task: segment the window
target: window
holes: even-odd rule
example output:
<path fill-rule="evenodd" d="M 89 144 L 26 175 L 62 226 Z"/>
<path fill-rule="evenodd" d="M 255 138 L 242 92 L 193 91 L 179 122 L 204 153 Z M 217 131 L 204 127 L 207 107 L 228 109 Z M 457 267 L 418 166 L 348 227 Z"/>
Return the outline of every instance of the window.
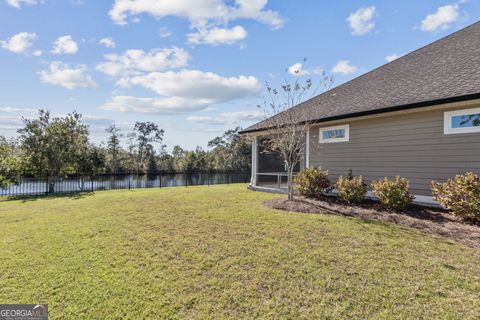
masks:
<path fill-rule="evenodd" d="M 321 128 L 319 130 L 319 137 L 320 143 L 325 143 L 344 142 L 348 142 L 349 140 L 349 126 L 348 124 L 346 125 L 337 126 Z"/>
<path fill-rule="evenodd" d="M 469 133 L 480 132 L 480 108 L 474 108 L 472 109 L 468 109 L 446 112 L 444 114 L 444 134 L 450 134 Z"/>

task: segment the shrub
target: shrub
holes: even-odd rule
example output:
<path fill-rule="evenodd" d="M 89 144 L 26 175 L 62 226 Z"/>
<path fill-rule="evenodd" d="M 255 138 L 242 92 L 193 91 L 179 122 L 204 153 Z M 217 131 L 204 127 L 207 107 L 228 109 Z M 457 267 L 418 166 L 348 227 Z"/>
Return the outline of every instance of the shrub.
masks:
<path fill-rule="evenodd" d="M 328 190 L 330 183 L 328 179 L 328 171 L 317 168 L 307 168 L 298 173 L 294 180 L 301 195 L 310 198 L 315 198 L 317 199 L 322 197 L 324 192 Z"/>
<path fill-rule="evenodd" d="M 337 181 L 336 187 L 339 193 L 339 198 L 349 203 L 359 204 L 363 201 L 368 190 L 367 184 L 364 181 L 362 176 L 353 176 L 350 174 L 345 178 L 342 176 L 340 176 Z"/>
<path fill-rule="evenodd" d="M 380 203 L 385 206 L 392 209 L 403 209 L 411 204 L 414 198 L 409 192 L 409 183 L 407 179 L 398 176 L 393 180 L 389 180 L 386 176 L 383 180 L 373 181 L 371 185 L 374 193 L 379 199 Z"/>
<path fill-rule="evenodd" d="M 462 175 L 456 175 L 455 179 L 450 179 L 443 183 L 432 181 L 432 189 L 433 199 L 441 204 L 445 208 L 451 211 L 456 216 L 466 219 L 480 221 L 480 177 L 472 172 L 469 172 Z"/>

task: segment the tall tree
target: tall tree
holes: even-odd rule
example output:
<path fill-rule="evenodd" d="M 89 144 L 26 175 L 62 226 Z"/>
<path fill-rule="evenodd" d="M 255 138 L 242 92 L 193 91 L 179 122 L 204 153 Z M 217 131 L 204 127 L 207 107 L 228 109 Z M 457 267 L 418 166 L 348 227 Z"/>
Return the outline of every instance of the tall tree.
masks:
<path fill-rule="evenodd" d="M 176 145 L 175 147 L 174 145 L 172 152 L 172 156 L 173 168 L 175 172 L 185 172 L 188 167 L 188 165 L 186 161 L 185 156 L 186 153 L 180 146 Z"/>
<path fill-rule="evenodd" d="M 20 158 L 16 151 L 16 144 L 11 141 L 7 141 L 6 137 L 0 136 L 0 189 L 6 189 L 12 184 L 16 183 L 21 170 L 21 163 Z"/>
<path fill-rule="evenodd" d="M 49 112 L 44 110 L 39 110 L 39 115 L 38 119 L 23 119 L 25 127 L 18 130 L 22 144 L 22 148 L 25 156 L 25 162 L 28 172 L 32 173 L 37 177 L 46 179 L 48 192 L 54 192 L 55 178 L 71 174 L 75 174 L 78 167 L 77 162 L 79 158 L 85 151 L 88 147 L 88 126 L 81 123 L 81 114 L 74 112 L 63 117 L 51 117 Z"/>
<path fill-rule="evenodd" d="M 174 166 L 173 160 L 173 156 L 170 154 L 163 148 L 158 156 L 158 167 L 160 171 L 166 172 L 170 172 L 175 171 Z"/>
<path fill-rule="evenodd" d="M 295 107 L 317 94 L 319 90 L 324 91 L 328 90 L 333 83 L 333 78 L 323 71 L 318 87 L 314 87 L 311 79 L 304 80 L 300 69 L 294 71 L 293 77 L 285 78 L 284 82 L 278 90 L 267 83 L 266 88 L 267 94 L 267 98 L 264 103 L 263 108 L 266 117 L 264 124 L 266 128 L 265 133 L 266 139 L 263 140 L 263 145 L 266 151 L 280 155 L 284 161 L 287 171 L 287 192 L 289 200 L 293 200 L 294 196 L 293 177 L 294 169 L 300 162 L 304 156 L 306 145 L 306 134 L 313 123 L 304 121 L 300 109 Z"/>
<path fill-rule="evenodd" d="M 123 137 L 119 128 L 117 128 L 115 124 L 111 124 L 105 131 L 109 134 L 107 142 L 107 156 L 108 154 L 107 160 L 108 168 L 110 172 L 114 172 L 116 173 L 121 171 L 121 162 L 120 157 L 121 151 L 121 140 Z"/>
<path fill-rule="evenodd" d="M 215 138 L 208 142 L 208 147 L 212 148 L 211 162 L 213 161 L 212 165 L 214 169 L 224 171 L 228 170 L 249 171 L 251 164 L 251 146 L 247 138 L 239 134 L 242 128 L 238 127 L 234 129 L 228 130 L 221 136 Z"/>
<path fill-rule="evenodd" d="M 135 122 L 134 130 L 130 136 L 132 140 L 136 142 L 135 146 L 136 148 L 136 168 L 137 172 L 144 172 L 153 170 L 151 166 L 155 163 L 154 159 L 155 155 L 155 144 L 159 145 L 159 150 L 164 149 L 163 140 L 164 130 L 159 128 L 155 123 L 151 122 Z"/>
<path fill-rule="evenodd" d="M 83 191 L 85 186 L 86 178 L 89 176 L 93 176 L 97 174 L 104 173 L 104 169 L 106 165 L 105 154 L 102 149 L 91 144 L 88 144 L 78 152 L 76 160 L 74 166 L 75 172 L 78 178 L 77 180 L 80 190 Z"/>

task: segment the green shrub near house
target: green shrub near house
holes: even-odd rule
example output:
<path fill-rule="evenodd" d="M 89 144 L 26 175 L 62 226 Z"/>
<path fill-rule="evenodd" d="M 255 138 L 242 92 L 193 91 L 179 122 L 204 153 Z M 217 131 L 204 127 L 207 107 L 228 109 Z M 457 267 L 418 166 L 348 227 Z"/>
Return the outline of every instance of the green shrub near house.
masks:
<path fill-rule="evenodd" d="M 364 180 L 362 176 L 353 176 L 350 174 L 345 178 L 342 176 L 340 176 L 337 181 L 336 186 L 338 193 L 339 198 L 349 203 L 357 204 L 363 201 L 368 191 L 368 187 Z"/>
<path fill-rule="evenodd" d="M 472 172 L 468 172 L 462 175 L 457 175 L 454 179 L 450 179 L 443 183 L 432 181 L 432 189 L 433 199 L 441 204 L 445 208 L 451 211 L 455 216 L 466 219 L 480 221 L 480 177 Z"/>
<path fill-rule="evenodd" d="M 407 179 L 397 176 L 396 178 L 391 180 L 386 177 L 381 180 L 373 181 L 371 185 L 374 194 L 378 197 L 381 204 L 388 208 L 395 209 L 404 209 L 413 202 L 414 196 L 410 194 L 409 189 L 409 183 Z"/>
<path fill-rule="evenodd" d="M 299 192 L 303 196 L 307 198 L 312 198 L 317 199 L 321 198 L 330 186 L 330 182 L 328 178 L 329 170 L 323 170 L 319 168 L 312 168 L 307 168 L 299 172 L 294 181 Z"/>

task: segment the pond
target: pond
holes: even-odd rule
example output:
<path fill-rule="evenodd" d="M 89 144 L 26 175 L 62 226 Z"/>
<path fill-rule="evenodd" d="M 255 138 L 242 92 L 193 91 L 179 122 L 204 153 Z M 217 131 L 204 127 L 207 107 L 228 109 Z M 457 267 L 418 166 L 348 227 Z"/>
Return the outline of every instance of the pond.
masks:
<path fill-rule="evenodd" d="M 49 181 L 33 178 L 21 178 L 18 184 L 13 185 L 6 189 L 0 189 L 0 196 L 14 196 L 44 194 L 52 194 L 96 191 L 103 190 L 128 189 L 151 188 L 174 187 L 182 186 L 184 187 L 200 185 L 239 183 L 247 183 L 250 179 L 250 173 L 238 172 L 212 173 L 199 172 L 197 173 L 178 173 L 144 174 L 140 175 L 132 174 L 115 174 L 101 175 L 90 177 L 73 177 L 61 178 Z"/>

